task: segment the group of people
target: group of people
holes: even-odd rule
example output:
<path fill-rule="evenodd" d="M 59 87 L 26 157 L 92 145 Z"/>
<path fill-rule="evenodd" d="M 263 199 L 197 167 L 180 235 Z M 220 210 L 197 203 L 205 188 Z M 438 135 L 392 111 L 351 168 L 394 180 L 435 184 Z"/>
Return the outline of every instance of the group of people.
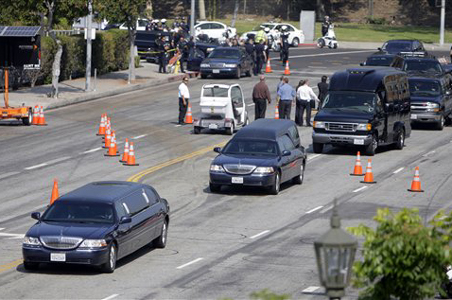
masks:
<path fill-rule="evenodd" d="M 322 105 L 328 90 L 327 76 L 322 76 L 321 81 L 318 85 L 319 94 L 317 96 L 310 86 L 308 80 L 300 80 L 296 89 L 289 84 L 289 78 L 282 76 L 276 90 L 277 94 L 276 100 L 278 107 L 280 119 L 290 119 L 291 112 L 291 108 L 294 104 L 296 106 L 295 115 L 295 123 L 299 126 L 303 126 L 304 120 L 304 115 L 306 110 L 306 126 L 311 126 L 311 111 L 315 106 L 316 101 L 319 108 Z M 252 98 L 255 105 L 255 119 L 265 118 L 265 116 L 267 105 L 271 103 L 271 95 L 268 87 L 265 81 L 265 77 L 262 75 L 259 82 L 253 89 Z"/>
<path fill-rule="evenodd" d="M 167 20 L 165 19 L 157 20 L 159 19 L 151 19 L 147 25 L 146 26 L 146 30 L 148 31 L 152 31 L 173 32 L 178 32 L 180 31 L 189 32 L 189 26 L 184 17 L 176 17 L 171 27 L 167 25 Z"/>

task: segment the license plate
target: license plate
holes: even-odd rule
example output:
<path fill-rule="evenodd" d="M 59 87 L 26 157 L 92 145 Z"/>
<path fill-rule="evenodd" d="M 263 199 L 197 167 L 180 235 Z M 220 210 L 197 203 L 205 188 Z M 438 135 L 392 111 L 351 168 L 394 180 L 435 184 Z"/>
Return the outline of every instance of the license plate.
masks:
<path fill-rule="evenodd" d="M 209 124 L 208 128 L 211 129 L 218 129 L 218 125 L 216 124 Z"/>
<path fill-rule="evenodd" d="M 354 144 L 357 145 L 364 145 L 364 139 L 354 139 Z"/>
<path fill-rule="evenodd" d="M 232 177 L 231 182 L 235 184 L 243 184 L 243 177 Z"/>
<path fill-rule="evenodd" d="M 216 74 L 219 74 L 220 72 L 220 70 L 216 69 L 215 68 L 212 72 Z"/>
<path fill-rule="evenodd" d="M 417 115 L 415 114 L 411 114 L 411 119 L 417 119 Z"/>
<path fill-rule="evenodd" d="M 50 261 L 60 262 L 64 262 L 66 261 L 66 257 L 65 253 L 51 253 L 50 256 Z"/>

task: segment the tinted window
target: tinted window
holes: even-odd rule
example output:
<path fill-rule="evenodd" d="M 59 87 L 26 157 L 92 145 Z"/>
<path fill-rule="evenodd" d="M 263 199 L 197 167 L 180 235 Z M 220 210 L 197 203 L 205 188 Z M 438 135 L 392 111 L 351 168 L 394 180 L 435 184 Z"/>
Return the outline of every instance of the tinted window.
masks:
<path fill-rule="evenodd" d="M 143 196 L 141 191 L 132 194 L 123 199 L 123 201 L 126 205 L 126 210 L 128 210 L 130 215 L 132 216 L 142 211 L 149 206 L 149 205 L 146 200 Z"/>
<path fill-rule="evenodd" d="M 236 49 L 215 49 L 209 54 L 208 58 L 216 58 L 235 59 L 239 59 L 239 51 Z"/>
<path fill-rule="evenodd" d="M 383 57 L 379 56 L 381 57 L 371 57 L 367 58 L 366 63 L 367 66 L 390 66 L 392 62 L 395 59 L 392 57 L 387 57 L 389 56 Z"/>
<path fill-rule="evenodd" d="M 153 204 L 157 203 L 159 197 L 158 196 L 156 193 L 156 192 L 149 188 L 144 188 L 142 192 L 143 192 L 143 196 L 149 203 L 149 205 L 153 205 Z"/>
<path fill-rule="evenodd" d="M 295 31 L 293 27 L 289 25 L 287 25 L 287 31 L 291 32 Z"/>
<path fill-rule="evenodd" d="M 101 203 L 97 203 L 82 201 L 69 202 L 65 201 L 56 201 L 45 213 L 43 216 L 43 221 L 54 221 L 76 223 L 99 223 L 110 224 L 114 223 L 114 214 L 112 205 Z"/>
<path fill-rule="evenodd" d="M 211 23 L 211 29 L 225 29 L 223 28 L 225 27 L 220 24 L 215 23 Z"/>
<path fill-rule="evenodd" d="M 208 23 L 206 24 L 202 24 L 198 27 L 203 30 L 210 29 L 210 24 Z"/>
<path fill-rule="evenodd" d="M 129 215 L 128 214 L 126 210 L 125 207 L 122 202 L 115 202 L 115 208 L 118 219 L 121 219 L 121 217 Z"/>
<path fill-rule="evenodd" d="M 296 127 L 295 126 L 291 126 L 293 127 L 290 127 L 288 131 L 290 136 L 296 145 L 294 146 L 298 147 L 299 145 L 299 133 Z"/>
<path fill-rule="evenodd" d="M 371 93 L 355 92 L 330 92 L 325 99 L 322 108 L 324 109 L 347 110 L 355 110 L 365 112 L 371 112 L 374 110 L 376 99 L 375 94 Z"/>
<path fill-rule="evenodd" d="M 204 88 L 203 91 L 203 96 L 206 97 L 214 97 L 225 98 L 229 97 L 228 93 L 229 89 L 227 88 L 216 87 L 213 87 L 209 88 Z"/>
<path fill-rule="evenodd" d="M 396 42 L 390 42 L 386 43 L 383 47 L 383 50 L 385 50 L 391 53 L 404 52 L 408 52 L 412 50 L 411 47 L 411 42 L 407 41 L 398 41 Z"/>
<path fill-rule="evenodd" d="M 412 61 L 405 61 L 405 64 L 403 68 L 403 71 L 421 71 L 429 72 L 442 73 L 442 68 L 439 62 L 435 61 L 425 61 L 416 60 Z"/>
<path fill-rule="evenodd" d="M 254 155 L 266 155 L 273 156 L 277 155 L 276 143 L 272 141 L 258 140 L 249 140 L 233 139 L 226 145 L 222 153 L 227 154 L 231 154 Z"/>
<path fill-rule="evenodd" d="M 441 88 L 440 84 L 436 81 L 434 81 L 414 80 L 410 79 L 409 82 L 410 91 L 413 96 L 436 96 L 441 94 Z"/>
<path fill-rule="evenodd" d="M 278 143 L 281 153 L 284 149 L 285 150 L 291 151 L 295 149 L 295 147 L 291 139 L 286 135 L 285 135 L 278 138 Z"/>

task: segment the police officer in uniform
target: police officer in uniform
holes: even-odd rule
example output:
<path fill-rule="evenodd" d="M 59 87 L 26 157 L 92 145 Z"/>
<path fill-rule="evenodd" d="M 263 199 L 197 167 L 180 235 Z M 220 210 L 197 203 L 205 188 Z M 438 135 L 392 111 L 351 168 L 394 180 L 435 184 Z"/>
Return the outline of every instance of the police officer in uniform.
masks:
<path fill-rule="evenodd" d="M 250 39 L 248 39 L 245 44 L 245 49 L 246 51 L 250 56 L 253 62 L 255 61 L 254 43 L 254 42 L 252 38 Z"/>
<path fill-rule="evenodd" d="M 178 49 L 181 54 L 180 63 L 180 69 L 182 73 L 186 73 L 184 71 L 183 63 L 187 61 L 189 54 L 189 49 L 184 37 L 182 36 L 181 35 L 178 45 Z"/>
<path fill-rule="evenodd" d="M 325 16 L 324 18 L 324 22 L 322 24 L 322 29 L 321 27 L 322 32 L 322 36 L 326 36 L 326 35 L 328 32 L 329 27 L 331 23 L 329 17 L 330 16 Z"/>
<path fill-rule="evenodd" d="M 265 51 L 264 40 L 262 40 L 257 44 L 255 44 L 255 64 L 254 75 L 262 74 L 261 70 L 263 65 L 265 61 Z"/>
<path fill-rule="evenodd" d="M 162 36 L 157 40 L 158 44 L 158 49 L 159 73 L 166 73 L 167 56 L 167 52 L 168 46 L 165 40 L 164 41 L 164 36 Z"/>
<path fill-rule="evenodd" d="M 289 39 L 289 33 L 287 30 L 287 26 L 285 25 L 284 24 L 281 28 L 282 32 L 281 33 L 281 57 L 283 66 L 285 65 L 289 57 L 289 46 L 290 48 Z"/>

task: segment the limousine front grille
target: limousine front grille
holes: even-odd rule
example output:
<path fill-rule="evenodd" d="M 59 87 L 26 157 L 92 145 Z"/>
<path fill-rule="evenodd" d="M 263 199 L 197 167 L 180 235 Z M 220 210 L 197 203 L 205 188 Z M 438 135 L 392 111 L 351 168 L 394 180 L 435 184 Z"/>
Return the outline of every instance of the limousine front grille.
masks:
<path fill-rule="evenodd" d="M 350 132 L 355 132 L 357 128 L 357 124 L 351 123 L 341 123 L 329 122 L 327 123 L 326 124 L 326 130 L 329 131 Z"/>
<path fill-rule="evenodd" d="M 224 67 L 224 63 L 210 63 L 210 67 L 213 68 L 222 68 Z"/>
<path fill-rule="evenodd" d="M 255 170 L 256 166 L 251 165 L 231 164 L 226 164 L 223 166 L 226 172 L 233 174 L 243 175 L 252 173 Z"/>
<path fill-rule="evenodd" d="M 84 239 L 76 237 L 56 236 L 41 236 L 40 239 L 42 243 L 45 247 L 53 249 L 68 250 L 78 247 L 83 240 Z"/>

